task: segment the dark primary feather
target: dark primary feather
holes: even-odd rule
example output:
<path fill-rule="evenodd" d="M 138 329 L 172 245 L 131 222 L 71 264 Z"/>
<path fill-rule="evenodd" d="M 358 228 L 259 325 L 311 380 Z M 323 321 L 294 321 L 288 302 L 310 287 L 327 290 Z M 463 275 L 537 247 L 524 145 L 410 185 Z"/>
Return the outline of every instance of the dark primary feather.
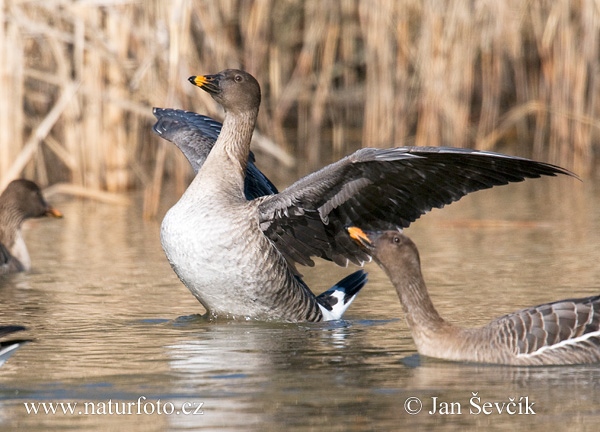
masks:
<path fill-rule="evenodd" d="M 15 332 L 26 330 L 26 328 L 22 326 L 10 325 L 6 325 L 8 326 L 0 326 L 0 337 L 3 337 L 9 334 L 11 334 Z"/>
<path fill-rule="evenodd" d="M 342 302 L 345 305 L 354 298 L 367 281 L 367 273 L 362 270 L 359 270 L 349 275 L 340 281 L 330 289 L 317 296 L 317 302 L 322 306 L 329 311 L 332 311 L 339 301 L 338 297 L 335 295 L 338 293 L 343 293 Z"/>
<path fill-rule="evenodd" d="M 563 300 L 532 307 L 500 317 L 489 325 L 503 327 L 510 329 L 510 334 L 506 335 L 504 342 L 514 341 L 513 351 L 517 354 L 523 355 L 532 354 L 542 348 L 547 347 L 600 330 L 600 296 Z M 600 338 L 600 334 L 589 342 L 598 344 Z M 560 349 L 580 349 L 574 345 L 566 346 Z"/>
<path fill-rule="evenodd" d="M 153 127 L 153 131 L 160 136 L 176 145 L 188 159 L 195 173 L 200 169 L 217 139 L 222 127 L 221 123 L 210 118 L 196 113 L 182 110 L 154 108 L 153 112 L 157 120 Z M 254 165 L 255 159 L 254 154 L 250 151 L 245 182 L 245 195 L 248 200 L 261 196 L 277 193 L 277 189 L 261 171 Z"/>
<path fill-rule="evenodd" d="M 349 261 L 359 264 L 369 259 L 369 255 L 347 236 L 343 228 L 350 225 L 360 226 L 365 229 L 379 231 L 403 228 L 433 208 L 439 208 L 475 191 L 543 175 L 554 176 L 558 174 L 575 175 L 568 171 L 556 166 L 501 154 L 464 149 L 439 147 L 406 147 L 389 149 L 363 149 L 298 181 L 279 194 L 260 198 L 259 212 L 262 230 L 288 258 L 303 264 L 311 264 L 310 256 L 326 258 L 344 266 Z M 302 236 L 298 234 L 306 230 L 311 234 Z"/>
<path fill-rule="evenodd" d="M 386 230 L 406 227 L 423 214 L 434 208 L 438 208 L 457 200 L 470 192 L 544 175 L 573 174 L 557 166 L 495 153 L 456 148 L 438 147 L 405 147 L 388 149 L 366 148 L 299 180 L 280 194 L 275 187 L 254 164 L 254 155 L 250 152 L 245 185 L 246 199 L 263 198 L 259 208 L 261 228 L 291 264 L 315 265 L 311 257 L 320 257 L 344 266 L 350 261 L 359 264 L 370 259 L 369 255 L 345 234 L 344 226 L 356 225 L 368 230 Z M 154 108 L 154 114 L 158 120 L 152 129 L 159 135 L 177 145 L 187 158 L 196 172 L 200 169 L 218 136 L 222 124 L 208 117 L 182 110 Z"/>

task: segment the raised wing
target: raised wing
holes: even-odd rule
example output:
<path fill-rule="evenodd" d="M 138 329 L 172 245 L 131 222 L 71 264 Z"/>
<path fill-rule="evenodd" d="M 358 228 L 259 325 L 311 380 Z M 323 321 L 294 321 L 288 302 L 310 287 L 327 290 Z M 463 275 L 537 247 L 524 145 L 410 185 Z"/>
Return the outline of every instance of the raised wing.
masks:
<path fill-rule="evenodd" d="M 287 258 L 305 265 L 314 265 L 311 257 L 316 256 L 332 260 L 341 266 L 351 261 L 359 265 L 371 258 L 345 232 L 344 227 L 349 225 L 360 226 L 364 229 L 377 231 L 403 228 L 433 208 L 438 208 L 457 200 L 470 192 L 531 178 L 561 174 L 575 176 L 571 172 L 556 166 L 501 154 L 465 149 L 441 147 L 402 147 L 389 149 L 362 149 L 343 159 L 301 179 L 279 194 L 261 198 L 258 206 L 260 227 Z"/>
<path fill-rule="evenodd" d="M 181 150 L 192 166 L 195 173 L 200 170 L 218 137 L 222 127 L 221 123 L 210 118 L 196 113 L 182 110 L 153 108 L 153 113 L 158 120 L 153 127 L 153 131 L 163 138 L 173 143 Z M 261 171 L 254 165 L 255 159 L 254 154 L 250 151 L 245 182 L 245 196 L 249 200 L 262 196 L 277 193 L 277 189 Z"/>
<path fill-rule="evenodd" d="M 546 356 L 566 356 L 583 361 L 592 358 L 600 361 L 600 295 L 586 298 L 564 300 L 532 307 L 504 316 L 492 322 L 489 326 L 502 327 L 500 342 L 509 346 L 518 357 L 531 358 Z M 571 351 L 568 355 L 565 351 Z"/>

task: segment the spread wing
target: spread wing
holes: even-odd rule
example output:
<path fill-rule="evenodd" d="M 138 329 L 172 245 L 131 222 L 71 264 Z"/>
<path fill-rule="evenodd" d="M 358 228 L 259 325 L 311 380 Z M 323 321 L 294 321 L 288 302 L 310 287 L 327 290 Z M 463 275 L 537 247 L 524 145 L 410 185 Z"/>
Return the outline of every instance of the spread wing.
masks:
<path fill-rule="evenodd" d="M 158 120 L 153 127 L 153 131 L 163 138 L 173 143 L 181 150 L 192 166 L 195 173 L 199 171 L 217 139 L 222 127 L 221 123 L 210 118 L 196 113 L 182 110 L 153 108 L 153 113 Z M 245 182 L 245 197 L 250 200 L 257 197 L 277 193 L 277 189 L 261 171 L 254 165 L 255 159 L 254 154 L 250 151 Z"/>
<path fill-rule="evenodd" d="M 345 232 L 344 227 L 350 225 L 360 226 L 364 229 L 381 231 L 406 227 L 420 216 L 433 208 L 438 208 L 457 200 L 470 192 L 531 178 L 561 174 L 575 175 L 557 166 L 500 154 L 466 149 L 438 147 L 402 147 L 389 149 L 362 149 L 343 159 L 301 179 L 277 195 L 262 197 L 258 206 L 260 227 L 287 259 L 306 265 L 314 264 L 311 257 L 315 256 L 332 260 L 340 265 L 347 265 L 349 260 L 359 265 L 371 258 Z"/>
<path fill-rule="evenodd" d="M 509 346 L 518 357 L 554 356 L 569 356 L 574 361 L 578 359 L 582 361 L 586 358 L 594 358 L 600 361 L 600 295 L 586 298 L 564 300 L 532 307 L 504 316 L 492 322 L 489 326 L 497 326 L 503 329 L 500 333 L 500 342 Z"/>

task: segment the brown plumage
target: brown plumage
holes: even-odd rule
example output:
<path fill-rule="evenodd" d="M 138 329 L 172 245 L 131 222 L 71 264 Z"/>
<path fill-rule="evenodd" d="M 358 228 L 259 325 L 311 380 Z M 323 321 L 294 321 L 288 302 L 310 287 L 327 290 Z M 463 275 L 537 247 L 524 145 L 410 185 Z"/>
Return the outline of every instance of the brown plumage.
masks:
<path fill-rule="evenodd" d="M 518 365 L 549 365 L 591 363 L 600 361 L 600 296 L 564 300 L 531 307 L 498 318 L 481 328 L 465 329 L 450 324 L 439 315 L 430 299 L 421 271 L 419 254 L 416 246 L 409 238 L 397 231 L 372 232 L 350 227 L 348 231 L 353 239 L 373 256 L 374 260 L 383 268 L 395 287 L 399 297 L 416 345 L 420 354 L 449 360 Z"/>

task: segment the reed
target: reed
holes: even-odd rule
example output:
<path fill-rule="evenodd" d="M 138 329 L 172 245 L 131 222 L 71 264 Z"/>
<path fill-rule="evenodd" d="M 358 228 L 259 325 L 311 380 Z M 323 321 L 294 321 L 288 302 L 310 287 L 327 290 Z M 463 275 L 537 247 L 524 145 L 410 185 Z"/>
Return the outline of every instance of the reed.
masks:
<path fill-rule="evenodd" d="M 218 118 L 222 115 L 210 97 L 187 83 L 188 75 L 214 72 L 229 67 L 243 67 L 259 78 L 264 88 L 255 149 L 261 156 L 259 165 L 270 174 L 281 164 L 302 174 L 362 146 L 447 145 L 506 151 L 566 166 L 584 175 L 593 170 L 600 135 L 599 66 L 600 5 L 592 0 L 491 1 L 379 0 L 322 1 L 318 0 L 249 0 L 243 1 L 175 0 L 83 2 L 55 0 L 25 2 L 5 0 L 0 1 L 0 91 L 4 108 L 0 112 L 0 188 L 17 176 L 26 176 L 44 184 L 69 183 L 81 188 L 119 192 L 134 188 L 146 189 L 145 214 L 156 214 L 163 178 L 173 179 L 181 191 L 192 174 L 182 156 L 151 133 L 151 106 L 186 108 Z"/>

